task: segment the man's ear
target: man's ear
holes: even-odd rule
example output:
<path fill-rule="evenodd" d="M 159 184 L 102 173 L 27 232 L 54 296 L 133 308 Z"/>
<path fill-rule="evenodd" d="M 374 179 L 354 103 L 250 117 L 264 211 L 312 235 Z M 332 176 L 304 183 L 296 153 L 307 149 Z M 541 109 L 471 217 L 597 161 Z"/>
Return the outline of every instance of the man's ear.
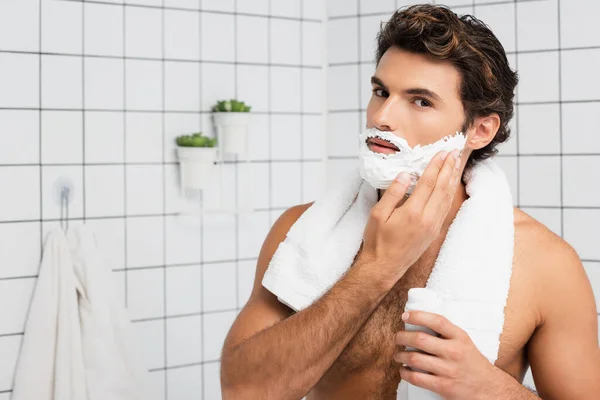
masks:
<path fill-rule="evenodd" d="M 478 150 L 488 145 L 494 138 L 500 126 L 501 120 L 497 113 L 493 113 L 484 117 L 476 117 L 469 131 L 468 139 L 466 147 L 467 147 L 473 150 Z"/>

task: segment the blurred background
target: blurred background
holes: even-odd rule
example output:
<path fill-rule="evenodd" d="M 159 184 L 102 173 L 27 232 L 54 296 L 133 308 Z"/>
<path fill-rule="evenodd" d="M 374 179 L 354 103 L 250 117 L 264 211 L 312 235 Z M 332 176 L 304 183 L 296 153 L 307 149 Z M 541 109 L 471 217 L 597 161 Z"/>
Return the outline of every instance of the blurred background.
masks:
<path fill-rule="evenodd" d="M 219 360 L 224 337 L 252 289 L 258 251 L 271 225 L 289 206 L 314 201 L 326 187 L 357 163 L 357 135 L 365 124 L 365 109 L 371 93 L 369 80 L 374 71 L 374 42 L 380 23 L 409 2 L 393 0 L 3 0 L 0 7 L 0 305 L 0 400 L 10 400 L 13 376 L 46 233 L 61 222 L 61 206 L 56 200 L 56 183 L 67 178 L 72 183 L 69 211 L 70 224 L 84 222 L 95 230 L 102 251 L 110 261 L 118 291 L 134 323 L 151 376 L 156 399 L 220 399 Z M 504 45 L 511 64 L 520 74 L 512 139 L 502 147 L 498 158 L 511 183 L 515 204 L 574 245 L 583 261 L 600 304 L 600 127 L 600 37 L 596 29 L 600 3 L 594 0 L 446 0 L 458 14 L 471 13 L 488 24 Z M 252 213 L 185 214 L 174 140 L 179 135 L 200 131 L 209 136 L 216 135 L 210 113 L 217 100 L 237 98 L 252 106 L 248 161 L 230 157 L 221 165 L 227 200 L 235 207 L 251 203 Z M 254 190 L 251 196 L 243 187 L 241 175 L 251 169 Z"/>

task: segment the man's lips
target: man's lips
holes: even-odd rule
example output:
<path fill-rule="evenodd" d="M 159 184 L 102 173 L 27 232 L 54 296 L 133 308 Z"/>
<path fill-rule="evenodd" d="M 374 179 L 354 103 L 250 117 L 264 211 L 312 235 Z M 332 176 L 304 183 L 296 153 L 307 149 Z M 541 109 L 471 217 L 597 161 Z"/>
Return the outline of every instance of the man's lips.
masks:
<path fill-rule="evenodd" d="M 367 138 L 367 144 L 370 150 L 374 152 L 386 154 L 391 154 L 395 153 L 399 151 L 399 149 L 391 143 L 381 139 L 375 138 Z"/>

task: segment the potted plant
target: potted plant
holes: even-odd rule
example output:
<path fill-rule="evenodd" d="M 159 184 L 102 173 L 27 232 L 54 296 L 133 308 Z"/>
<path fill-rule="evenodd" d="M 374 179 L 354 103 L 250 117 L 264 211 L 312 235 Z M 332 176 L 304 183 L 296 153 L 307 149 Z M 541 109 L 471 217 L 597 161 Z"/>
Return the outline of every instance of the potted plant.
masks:
<path fill-rule="evenodd" d="M 222 145 L 222 152 L 229 153 L 242 154 L 246 152 L 247 146 L 248 126 L 250 122 L 251 115 L 250 113 L 251 107 L 242 102 L 235 99 L 219 101 L 213 108 L 213 117 L 219 140 Z"/>
<path fill-rule="evenodd" d="M 182 190 L 189 189 L 203 189 L 208 187 L 216 175 L 217 147 L 217 139 L 203 136 L 201 132 L 197 132 L 190 135 L 181 135 L 176 138 L 177 152 L 181 169 L 181 178 Z"/>

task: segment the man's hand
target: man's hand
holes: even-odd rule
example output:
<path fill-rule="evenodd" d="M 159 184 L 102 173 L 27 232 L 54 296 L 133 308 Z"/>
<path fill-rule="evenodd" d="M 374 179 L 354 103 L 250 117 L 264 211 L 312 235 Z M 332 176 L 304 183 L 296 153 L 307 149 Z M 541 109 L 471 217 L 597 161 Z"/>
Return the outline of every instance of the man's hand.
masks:
<path fill-rule="evenodd" d="M 466 332 L 442 316 L 430 313 L 418 311 L 403 314 L 403 320 L 411 324 L 430 328 L 442 336 L 436 337 L 423 332 L 407 331 L 401 331 L 396 334 L 396 345 L 414 347 L 427 353 L 399 351 L 394 357 L 395 361 L 406 365 L 401 370 L 401 378 L 413 385 L 427 389 L 436 393 L 449 400 L 461 400 L 479 397 L 483 393 L 490 393 L 490 389 L 495 386 L 495 382 L 503 372 L 495 367 L 476 347 Z M 429 372 L 430 374 L 413 371 L 406 367 L 414 368 Z"/>
<path fill-rule="evenodd" d="M 459 183 L 462 169 L 459 150 L 456 150 L 449 154 L 443 151 L 437 154 L 429 164 L 417 183 L 413 193 L 405 203 L 399 206 L 405 196 L 410 181 L 408 173 L 401 173 L 385 192 L 381 199 L 372 209 L 363 236 L 363 245 L 360 255 L 362 259 L 375 261 L 384 279 L 393 286 L 418 259 L 438 236 L 450 209 Z"/>

